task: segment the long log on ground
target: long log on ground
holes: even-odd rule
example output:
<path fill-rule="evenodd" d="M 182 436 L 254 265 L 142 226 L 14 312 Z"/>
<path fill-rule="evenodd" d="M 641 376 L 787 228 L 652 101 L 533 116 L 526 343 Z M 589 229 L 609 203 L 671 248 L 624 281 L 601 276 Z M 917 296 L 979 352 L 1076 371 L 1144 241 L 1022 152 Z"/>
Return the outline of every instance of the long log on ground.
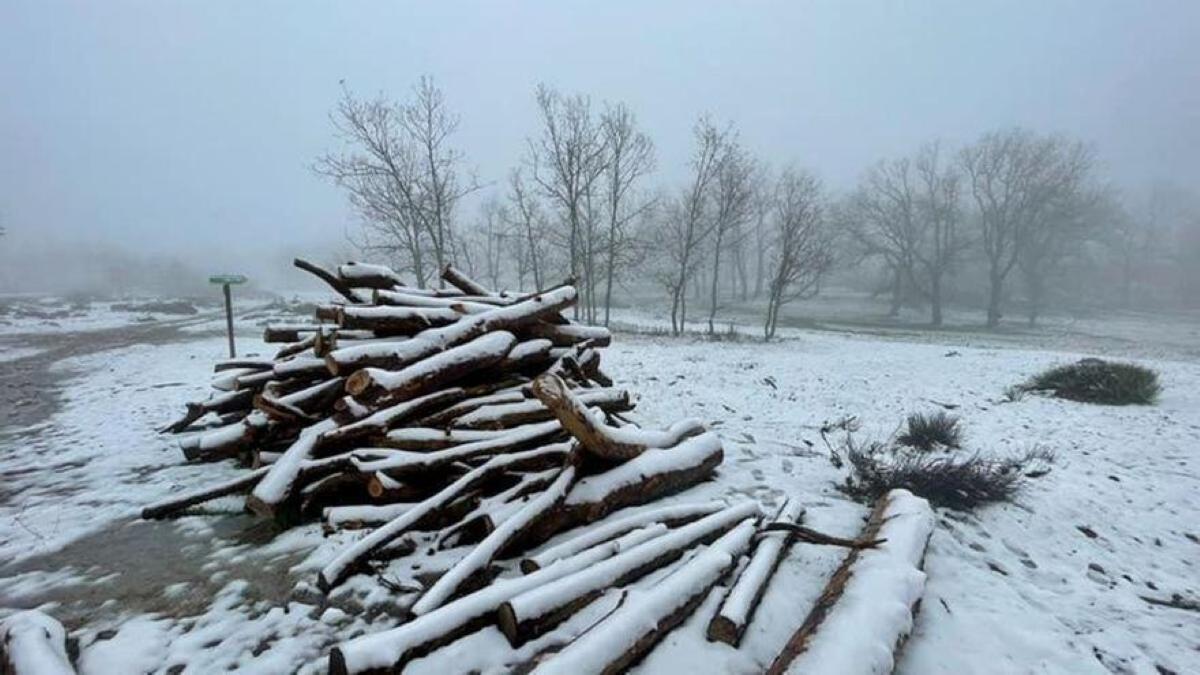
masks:
<path fill-rule="evenodd" d="M 361 440 L 381 436 L 391 429 L 446 405 L 452 404 L 462 399 L 466 393 L 462 388 L 447 388 L 382 409 L 354 422 L 349 423 L 323 434 L 318 443 L 317 453 L 322 454 L 332 450 L 346 448 Z"/>
<path fill-rule="evenodd" d="M 464 414 L 449 422 L 451 427 L 467 429 L 503 429 L 525 424 L 558 418 L 561 422 L 563 418 L 557 415 L 554 410 L 538 399 L 523 399 L 517 402 L 488 405 Z M 573 401 L 583 408 L 594 407 L 603 411 L 626 411 L 632 409 L 633 405 L 628 391 L 621 389 L 595 389 L 572 393 Z M 564 423 L 564 428 L 570 429 Z"/>
<path fill-rule="evenodd" d="M 335 646 L 330 653 L 329 668 L 330 675 L 353 675 L 400 672 L 407 663 L 493 623 L 496 609 L 504 601 L 527 590 L 535 588 L 566 575 L 585 569 L 645 539 L 647 533 L 629 532 L 624 537 L 598 545 L 530 574 L 514 578 L 498 580 L 480 590 L 452 601 L 430 612 L 392 629 L 359 637 Z"/>
<path fill-rule="evenodd" d="M 442 450 L 423 452 L 392 450 L 386 458 L 367 460 L 358 459 L 356 452 L 352 462 L 359 472 L 383 472 L 392 477 L 398 478 L 440 470 L 458 462 L 467 462 L 490 456 L 522 450 L 550 442 L 563 434 L 558 421 L 550 421 L 517 428 L 494 438 L 467 443 Z"/>
<path fill-rule="evenodd" d="M 352 261 L 338 266 L 337 271 L 338 278 L 349 288 L 391 289 L 405 286 L 403 280 L 390 268 L 386 266 Z"/>
<path fill-rule="evenodd" d="M 579 440 L 584 449 L 600 458 L 612 461 L 621 461 L 633 458 L 652 448 L 672 447 L 685 439 L 705 432 L 703 424 L 697 420 L 687 419 L 673 425 L 666 431 L 643 430 L 631 427 L 618 428 L 609 426 L 593 415 L 584 402 L 584 397 L 570 390 L 562 379 L 555 375 L 545 374 L 534 380 L 533 392 L 558 419 L 566 430 Z"/>
<path fill-rule="evenodd" d="M 347 284 L 338 277 L 321 267 L 317 265 L 300 258 L 295 258 L 293 262 L 294 266 L 315 275 L 352 303 L 358 303 L 358 298 Z"/>
<path fill-rule="evenodd" d="M 449 325 L 424 331 L 410 339 L 389 344 L 372 344 L 335 349 L 326 356 L 327 367 L 332 374 L 339 374 L 365 367 L 396 369 L 404 367 L 439 352 L 462 344 L 493 331 L 511 331 L 555 313 L 575 302 L 577 293 L 573 287 L 564 287 L 503 307 L 498 307 L 490 311 L 465 317 Z"/>
<path fill-rule="evenodd" d="M 220 372 L 235 369 L 246 369 L 256 371 L 271 370 L 274 365 L 274 360 L 252 359 L 228 359 L 214 363 L 213 372 Z"/>
<path fill-rule="evenodd" d="M 464 315 L 450 308 L 427 307 L 353 306 L 341 306 L 336 313 L 335 320 L 341 328 L 370 330 L 379 336 L 411 336 L 430 328 L 452 324 Z"/>
<path fill-rule="evenodd" d="M 675 526 L 690 522 L 724 509 L 727 505 L 722 502 L 705 502 L 651 508 L 631 509 L 632 513 L 620 512 L 609 519 L 580 531 L 571 531 L 572 537 L 538 552 L 522 560 L 520 566 L 523 572 L 529 573 L 590 547 L 619 536 L 629 531 L 656 523 Z"/>
<path fill-rule="evenodd" d="M 446 572 L 413 605 L 412 612 L 417 615 L 423 615 L 443 605 L 457 594 L 474 577 L 482 573 L 507 548 L 521 539 L 536 522 L 561 503 L 575 478 L 576 467 L 567 465 L 547 489 L 531 499 Z"/>
<path fill-rule="evenodd" d="M 365 368 L 347 378 L 346 391 L 361 402 L 376 402 L 384 399 L 396 402 L 408 400 L 441 386 L 451 383 L 478 369 L 485 368 L 503 359 L 516 343 L 516 339 L 511 333 L 500 331 L 490 333 L 422 360 L 395 372 L 374 368 Z"/>
<path fill-rule="evenodd" d="M 174 514 L 196 505 L 221 497 L 249 492 L 269 471 L 268 466 L 244 474 L 236 478 L 217 485 L 207 487 L 165 499 L 145 507 L 141 510 L 141 518 L 149 520 L 163 518 Z"/>
<path fill-rule="evenodd" d="M 632 592 L 612 614 L 564 648 L 538 664 L 532 672 L 541 675 L 582 675 L 622 673 L 648 653 L 666 634 L 685 621 L 746 550 L 755 532 L 753 519 L 746 519 L 655 586 L 640 592 Z"/>
<path fill-rule="evenodd" d="M 754 614 L 771 579 L 795 539 L 793 533 L 781 532 L 760 533 L 749 562 L 733 584 L 714 617 L 710 620 L 707 630 L 707 636 L 710 641 L 720 641 L 735 647 L 739 644 L 747 626 L 753 618 Z M 798 523 L 805 511 L 799 500 L 789 499 L 782 506 L 775 520 L 786 523 Z"/>
<path fill-rule="evenodd" d="M 572 446 L 568 442 L 527 451 L 500 455 L 463 475 L 431 497 L 417 504 L 410 510 L 342 550 L 319 574 L 318 585 L 322 590 L 328 591 L 340 583 L 376 552 L 411 529 L 413 524 L 431 512 L 444 507 L 468 491 L 499 474 L 530 464 L 539 465 L 549 459 L 560 461 L 566 457 Z"/>
<path fill-rule="evenodd" d="M 684 553 L 700 543 L 712 541 L 743 521 L 759 516 L 758 504 L 748 501 L 722 510 L 620 553 L 611 558 L 588 569 L 516 596 L 501 606 L 498 611 L 498 625 L 514 648 L 545 633 L 594 600 L 607 589 L 625 585 L 680 558 Z"/>
<path fill-rule="evenodd" d="M 597 521 L 610 513 L 623 507 L 644 504 L 692 486 L 708 478 L 724 458 L 719 437 L 709 432 L 686 440 L 673 448 L 649 450 L 635 458 L 601 473 L 583 478 L 574 486 L 561 507 L 552 516 L 541 523 L 540 538 L 545 539 L 567 528 Z"/>
<path fill-rule="evenodd" d="M 925 574 L 922 570 L 925 552 L 935 521 L 928 503 L 905 490 L 893 490 L 877 502 L 859 540 L 884 539 L 877 547 L 866 549 L 852 549 L 832 576 L 806 618 L 768 669 L 769 674 L 824 672 L 847 673 L 887 673 L 893 671 L 896 652 L 911 630 L 915 612 L 924 590 Z"/>
<path fill-rule="evenodd" d="M 0 622 L 0 672 L 4 675 L 74 675 L 75 671 L 68 656 L 66 645 L 66 631 L 60 623 L 44 613 L 34 610 L 17 612 Z"/>

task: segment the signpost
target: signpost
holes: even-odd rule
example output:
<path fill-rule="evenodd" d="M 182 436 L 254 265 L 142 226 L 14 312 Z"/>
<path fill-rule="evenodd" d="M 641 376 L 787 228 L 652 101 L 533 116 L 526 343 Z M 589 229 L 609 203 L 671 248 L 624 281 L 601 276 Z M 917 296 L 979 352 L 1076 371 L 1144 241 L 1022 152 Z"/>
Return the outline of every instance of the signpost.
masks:
<path fill-rule="evenodd" d="M 209 283 L 222 285 L 225 303 L 227 330 L 229 346 L 229 355 L 231 359 L 236 357 L 233 326 L 231 295 L 231 285 L 244 284 L 248 279 L 243 275 L 214 275 L 209 277 Z"/>

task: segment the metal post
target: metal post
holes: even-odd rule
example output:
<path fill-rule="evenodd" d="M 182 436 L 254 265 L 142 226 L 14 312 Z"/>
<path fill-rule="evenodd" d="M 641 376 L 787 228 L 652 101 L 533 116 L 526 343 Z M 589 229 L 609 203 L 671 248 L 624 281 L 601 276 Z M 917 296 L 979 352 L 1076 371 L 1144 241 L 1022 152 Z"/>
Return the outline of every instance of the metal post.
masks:
<path fill-rule="evenodd" d="M 225 302 L 227 330 L 229 347 L 229 355 L 231 359 L 236 358 L 231 301 L 231 287 L 229 283 L 224 283 L 223 288 Z"/>

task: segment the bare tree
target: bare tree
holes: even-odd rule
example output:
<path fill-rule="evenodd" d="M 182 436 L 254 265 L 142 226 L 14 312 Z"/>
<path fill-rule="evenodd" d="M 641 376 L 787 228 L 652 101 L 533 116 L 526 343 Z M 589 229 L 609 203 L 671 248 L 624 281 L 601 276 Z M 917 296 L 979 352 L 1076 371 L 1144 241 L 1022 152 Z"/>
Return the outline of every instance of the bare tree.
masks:
<path fill-rule="evenodd" d="M 348 192 L 350 202 L 364 221 L 363 239 L 356 244 L 365 251 L 383 253 L 400 267 L 413 271 L 419 285 L 425 285 L 431 276 L 426 254 L 432 254 L 435 266 L 446 264 L 453 241 L 453 209 L 461 198 L 478 187 L 473 179 L 461 184 L 457 173 L 463 157 L 447 145 L 459 121 L 446 110 L 442 94 L 430 78 L 422 78 L 414 89 L 413 102 L 401 104 L 383 98 L 357 99 L 346 89 L 331 117 L 336 133 L 343 143 L 343 151 L 319 156 L 313 170 L 328 177 Z"/>
<path fill-rule="evenodd" d="M 585 264 L 590 242 L 586 241 L 590 201 L 593 188 L 605 168 L 605 145 L 603 133 L 592 117 L 590 100 L 582 95 L 566 97 L 543 84 L 535 91 L 541 125 L 541 134 L 536 140 L 530 139 L 528 157 L 533 179 L 561 210 L 568 230 L 567 243 L 570 274 L 582 287 L 585 298 L 592 294 Z M 579 318 L 580 306 L 577 302 L 574 315 Z"/>
<path fill-rule="evenodd" d="M 519 242 L 522 251 L 518 258 L 532 275 L 534 288 L 539 289 L 544 288 L 544 280 L 547 244 L 546 239 L 549 227 L 548 219 L 541 204 L 531 192 L 525 181 L 520 168 L 515 168 L 509 175 L 508 207 L 505 211 L 510 232 L 515 241 Z"/>
<path fill-rule="evenodd" d="M 729 132 L 716 167 L 715 177 L 712 186 L 712 201 L 713 215 L 711 251 L 712 255 L 710 304 L 708 320 L 708 332 L 712 335 L 715 331 L 714 321 L 719 307 L 718 293 L 722 254 L 727 247 L 740 245 L 742 225 L 753 216 L 754 204 L 753 200 L 755 188 L 753 180 L 756 170 L 754 161 L 741 145 L 735 133 Z"/>
<path fill-rule="evenodd" d="M 695 149 L 690 163 L 692 174 L 689 186 L 666 210 L 656 248 L 660 251 L 667 264 L 659 276 L 671 299 L 672 334 L 679 335 L 685 329 L 688 285 L 692 282 L 700 261 L 699 250 L 712 228 L 710 209 L 711 186 L 715 180 L 718 163 L 728 139 L 729 131 L 718 129 L 707 117 L 702 117 L 694 126 Z"/>
<path fill-rule="evenodd" d="M 917 258 L 916 251 L 922 240 L 922 225 L 918 212 L 917 186 L 912 163 L 908 158 L 881 161 L 869 169 L 847 201 L 843 216 L 861 256 L 882 258 L 891 278 L 891 302 L 889 314 L 895 316 L 899 311 L 907 290 L 911 288 Z"/>
<path fill-rule="evenodd" d="M 631 206 L 628 201 L 638 180 L 653 170 L 655 161 L 653 144 L 647 135 L 637 130 L 635 117 L 625 104 L 608 105 L 601 117 L 600 123 L 607 152 L 604 175 L 604 184 L 608 215 L 605 262 L 604 325 L 609 325 L 614 281 L 621 259 L 628 250 L 630 239 L 626 226 L 647 209 L 651 202 L 647 199 Z"/>
<path fill-rule="evenodd" d="M 1083 144 L 1056 137 L 1038 137 L 1026 130 L 1014 129 L 984 135 L 981 139 L 961 152 L 960 161 L 978 211 L 981 239 L 989 265 L 989 297 L 987 311 L 987 325 L 994 328 L 1000 321 L 1006 279 L 1018 262 L 1023 251 L 1031 251 L 1032 233 L 1047 225 L 1050 211 L 1076 191 L 1091 166 L 1091 151 Z"/>
<path fill-rule="evenodd" d="M 764 337 L 769 340 L 775 336 L 781 308 L 788 302 L 813 296 L 820 290 L 820 282 L 833 263 L 834 236 L 824 217 L 820 184 L 815 176 L 807 172 L 789 168 L 783 171 L 777 184 L 774 202 L 773 237 L 771 244 L 771 267 L 767 313 L 764 324 Z"/>
<path fill-rule="evenodd" d="M 918 244 L 913 251 L 913 257 L 925 276 L 927 292 L 930 301 L 932 326 L 941 326 L 943 321 L 944 280 L 969 245 L 969 239 L 962 233 L 961 176 L 955 166 L 943 164 L 939 144 L 935 142 L 923 147 L 918 153 L 915 163 L 917 178 L 917 213 L 921 224 Z"/>
<path fill-rule="evenodd" d="M 1028 231 L 1017 263 L 1025 282 L 1028 297 L 1027 318 L 1029 325 L 1034 326 L 1045 306 L 1051 277 L 1064 266 L 1064 262 L 1073 257 L 1082 257 L 1085 243 L 1094 235 L 1100 234 L 1099 226 L 1106 218 L 1107 199 L 1101 190 L 1091 190 L 1062 195 L 1047 208 L 1039 222 Z"/>

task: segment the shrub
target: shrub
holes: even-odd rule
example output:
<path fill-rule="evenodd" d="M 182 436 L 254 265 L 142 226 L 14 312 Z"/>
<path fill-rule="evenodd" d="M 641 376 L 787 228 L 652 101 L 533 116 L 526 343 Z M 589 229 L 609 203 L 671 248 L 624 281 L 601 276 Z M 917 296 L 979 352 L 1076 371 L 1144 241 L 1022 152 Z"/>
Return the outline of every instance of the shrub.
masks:
<path fill-rule="evenodd" d="M 1048 391 L 1057 397 L 1075 401 L 1113 405 L 1154 404 L 1161 390 L 1157 374 L 1152 370 L 1135 364 L 1112 362 L 1089 358 L 1067 365 L 1056 367 L 1034 377 L 1020 387 L 1027 391 Z"/>
<path fill-rule="evenodd" d="M 896 438 L 899 444 L 928 452 L 940 446 L 947 448 L 960 448 L 963 434 L 958 417 L 940 411 L 932 414 L 915 413 L 907 416 L 906 429 Z"/>

